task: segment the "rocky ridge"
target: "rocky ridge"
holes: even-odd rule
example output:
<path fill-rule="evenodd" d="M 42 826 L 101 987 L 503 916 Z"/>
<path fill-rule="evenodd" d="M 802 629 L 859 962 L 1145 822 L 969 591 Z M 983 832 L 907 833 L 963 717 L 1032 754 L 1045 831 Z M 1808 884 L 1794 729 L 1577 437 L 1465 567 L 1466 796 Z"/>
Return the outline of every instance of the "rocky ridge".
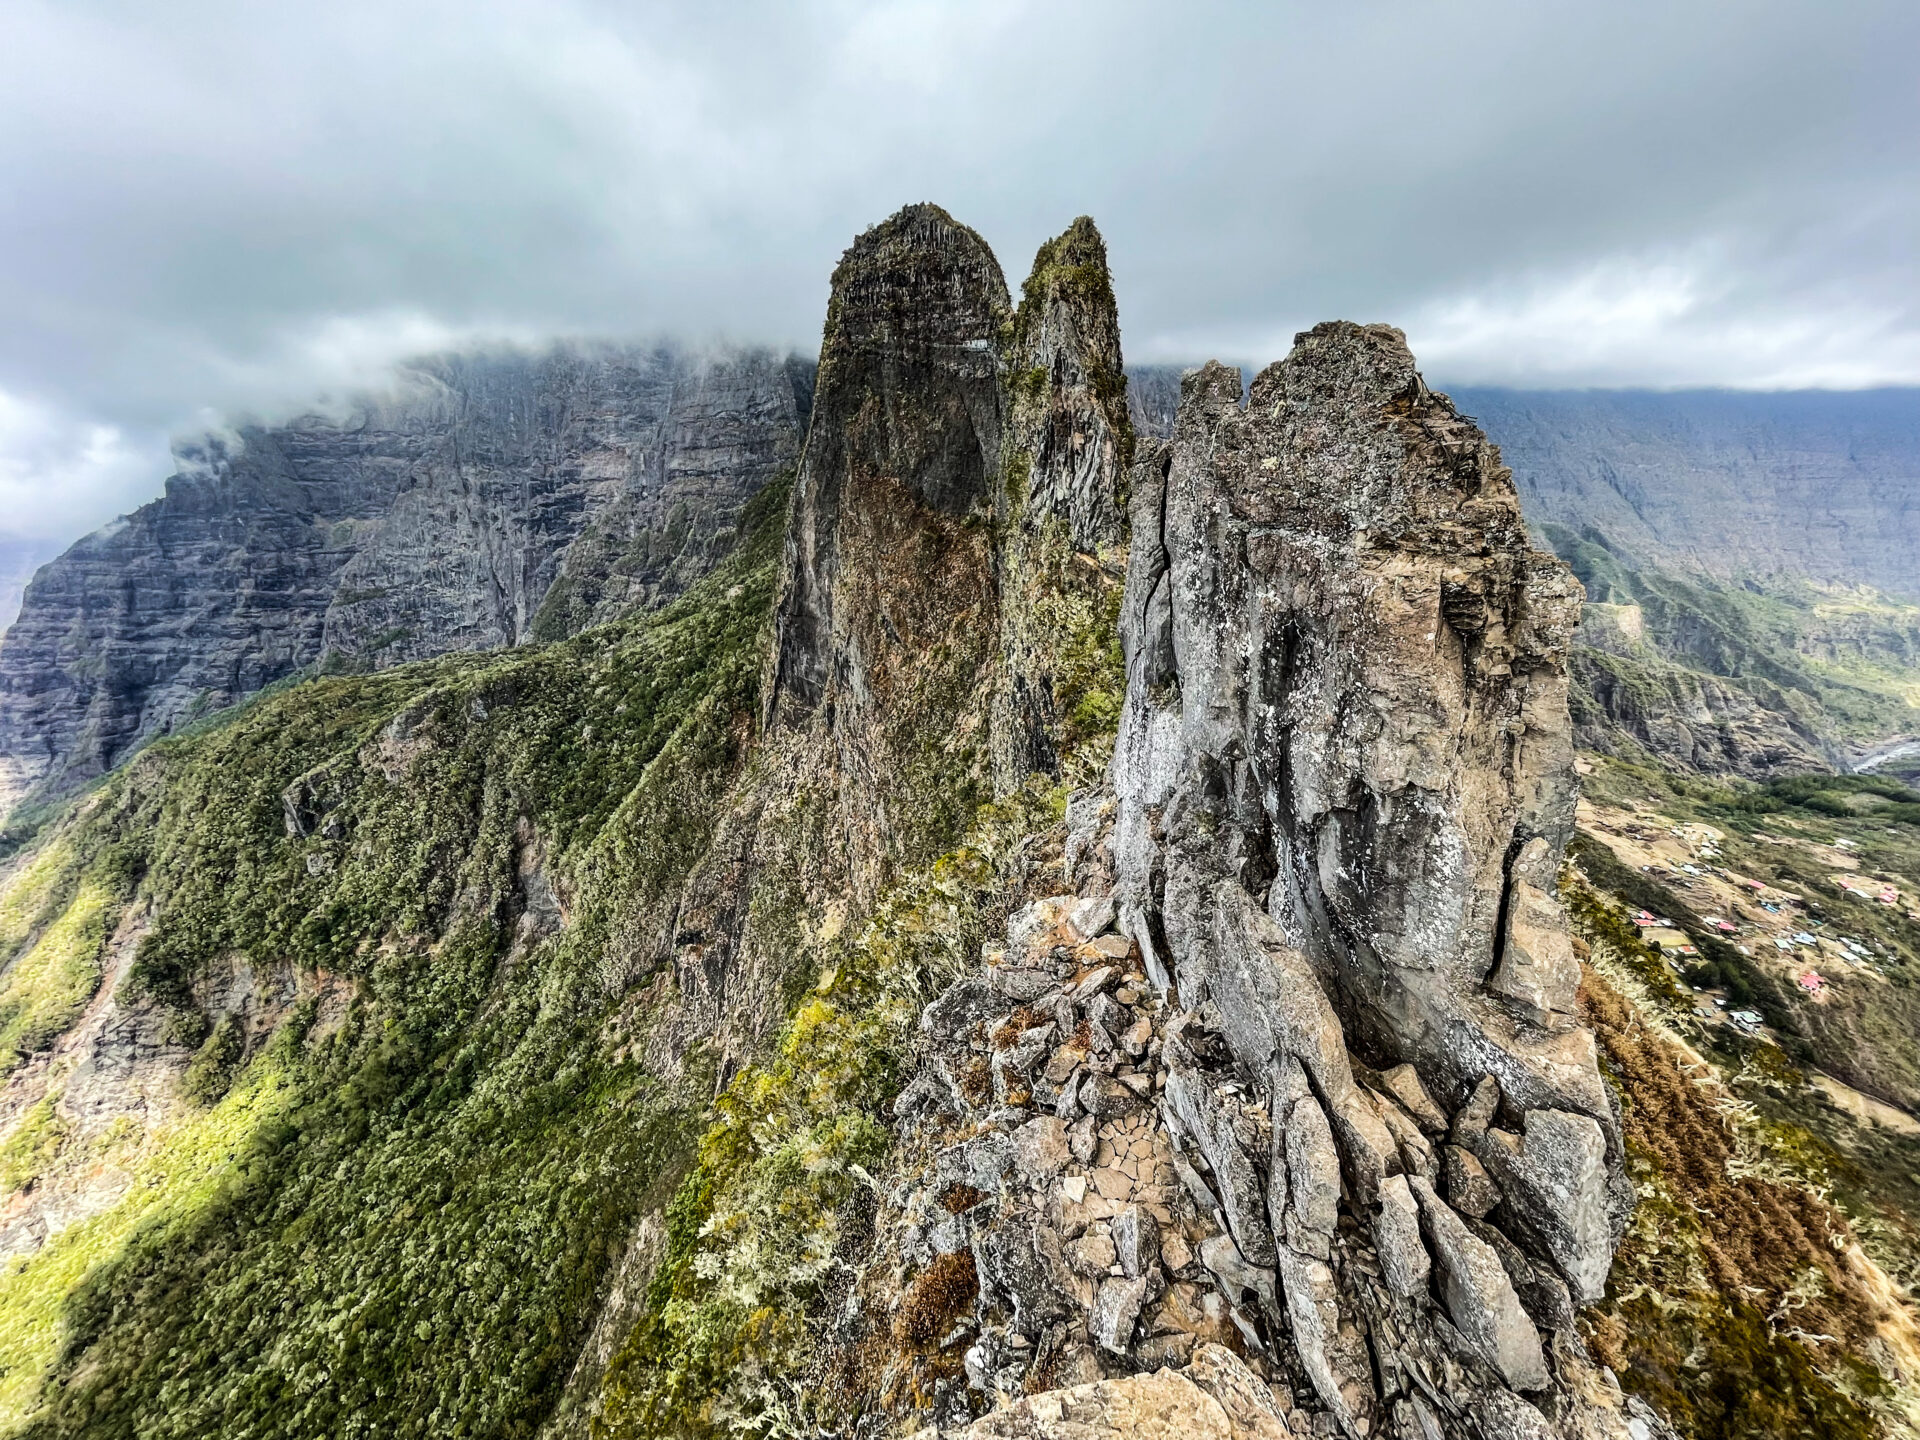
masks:
<path fill-rule="evenodd" d="M 140 1010 L 102 1008 L 12 1075 L 28 1112 L 94 1101 L 83 1063 L 105 1023 L 126 1033 L 125 1115 L 158 1094 L 214 1199 L 155 1170 L 90 1228 L 27 1212 L 93 1163 L 47 1126 L 0 1283 L 0 1320 L 70 1299 L 72 1236 L 104 1234 L 79 1332 L 35 1351 L 0 1324 L 0 1404 L 52 1434 L 403 1429 L 434 1412 L 468 1433 L 649 1437 L 725 1434 L 1224 1435 L 1632 1437 L 1669 1433 L 1582 1345 L 1585 1332 L 1644 1390 L 1613 1299 L 1592 1311 L 1626 1220 L 1623 1126 L 1594 1055 L 1626 1022 L 1585 993 L 1558 896 L 1573 795 L 1568 655 L 1579 586 L 1527 539 L 1506 469 L 1386 327 L 1318 326 L 1250 387 L 1219 365 L 1187 377 L 1169 443 L 1142 444 L 1128 420 L 1115 309 L 1098 232 L 1084 219 L 1042 248 L 1016 307 L 986 243 L 935 206 L 913 206 L 858 237 L 835 272 L 810 431 L 793 480 L 757 497 L 722 568 L 661 614 L 565 642 L 295 686 L 115 773 L 92 801 L 0 866 L 0 923 L 26 913 L 19 889 L 65 845 L 73 881 L 0 942 L 35 954 L 89 895 L 131 927 L 91 954 Z M 183 1063 L 227 1098 L 200 1110 L 165 1083 Z M 190 1057 L 177 1019 L 217 1021 Z"/>
<path fill-rule="evenodd" d="M 1574 999 L 1579 974 L 1553 885 L 1574 799 L 1565 656 L 1579 592 L 1563 565 L 1528 546 L 1508 474 L 1478 432 L 1421 383 L 1397 331 L 1329 324 L 1257 380 L 1243 409 L 1238 373 L 1214 365 L 1187 378 L 1173 443 L 1145 453 L 1131 474 L 1133 536 L 1124 609 L 1127 693 L 1108 784 L 1071 802 L 1065 863 L 1079 891 L 1022 909 L 982 965 L 926 1008 L 922 1066 L 896 1104 L 909 1152 L 875 1222 L 884 1254 L 846 1307 L 839 1342 L 857 1349 L 890 1297 L 904 1357 L 890 1387 L 925 1394 L 957 1434 L 1054 1433 L 1033 1401 L 1024 1420 L 967 1421 L 971 1407 L 1069 1386 L 1087 1434 L 1126 1433 L 1125 1410 L 1169 1383 L 1123 1378 L 1186 1365 L 1221 1344 L 1250 1355 L 1258 1413 L 1296 1433 L 1525 1436 L 1651 1434 L 1573 1331 L 1576 1308 L 1599 1297 L 1629 1202 L 1617 1116 Z"/>
<path fill-rule="evenodd" d="M 0 813 L 24 800 L 51 798 L 110 769 L 139 745 L 308 668 L 378 668 L 452 651 L 496 648 L 537 636 L 548 639 L 679 595 L 728 545 L 743 504 L 798 454 L 811 393 L 811 366 L 757 351 L 702 358 L 670 350 L 559 347 L 540 355 L 509 352 L 446 356 L 408 366 L 393 393 L 361 400 L 350 413 L 245 429 L 183 448 L 165 496 L 79 542 L 33 578 L 19 618 L 0 639 Z"/>

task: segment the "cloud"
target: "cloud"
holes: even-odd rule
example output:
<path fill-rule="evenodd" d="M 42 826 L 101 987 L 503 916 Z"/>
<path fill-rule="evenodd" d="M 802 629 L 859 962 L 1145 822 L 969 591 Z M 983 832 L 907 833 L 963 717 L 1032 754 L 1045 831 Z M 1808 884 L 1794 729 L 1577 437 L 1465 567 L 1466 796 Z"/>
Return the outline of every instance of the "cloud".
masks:
<path fill-rule="evenodd" d="M 108 513 L 139 485 L 147 484 L 166 462 L 166 449 L 137 443 L 115 426 L 76 418 L 0 390 L 0 514 L 9 517 L 5 535 L 24 554 L 46 558 L 57 543 L 73 538 L 80 524 Z"/>
<path fill-rule="evenodd" d="M 1532 384 L 1863 384 L 1914 379 L 1913 263 L 1920 252 L 1920 10 L 1901 0 L 1813 8 L 1789 2 L 1640 1 L 1577 8 L 1528 0 L 1239 4 L 1202 0 L 743 0 L 716 6 L 607 0 L 350 0 L 272 7 L 211 0 L 6 0 L 8 44 L 0 52 L 0 314 L 0 391 L 30 403 L 63 436 L 109 431 L 140 457 L 204 413 L 275 413 L 366 382 L 412 348 L 561 335 L 725 337 L 810 348 L 817 340 L 831 266 L 854 233 L 910 200 L 936 199 L 991 239 L 1016 282 L 1037 244 L 1083 211 L 1099 219 L 1112 252 L 1130 358 L 1277 357 L 1295 329 L 1334 315 L 1402 324 L 1436 377 Z M 76 486 L 70 446 L 4 452 L 16 486 L 0 536 L 105 518 L 157 489 L 164 467 Z"/>
<path fill-rule="evenodd" d="M 1920 330 L 1905 313 L 1845 294 L 1768 296 L 1743 293 L 1742 268 L 1717 247 L 1699 247 L 1690 255 L 1608 259 L 1567 274 L 1534 276 L 1428 302 L 1405 321 L 1410 342 L 1428 369 L 1453 383 L 1667 387 L 1711 385 L 1753 389 L 1852 388 L 1892 384 L 1920 385 Z"/>

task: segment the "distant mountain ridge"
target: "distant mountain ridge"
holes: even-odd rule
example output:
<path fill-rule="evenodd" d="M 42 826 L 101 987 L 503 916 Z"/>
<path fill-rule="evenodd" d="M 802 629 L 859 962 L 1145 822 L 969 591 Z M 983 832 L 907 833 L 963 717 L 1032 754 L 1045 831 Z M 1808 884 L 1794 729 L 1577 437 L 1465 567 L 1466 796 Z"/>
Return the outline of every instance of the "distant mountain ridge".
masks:
<path fill-rule="evenodd" d="M 377 668 L 434 655 L 553 638 L 676 596 L 725 553 L 740 506 L 800 453 L 814 386 L 812 362 L 749 349 L 702 357 L 659 346 L 559 345 L 541 353 L 500 351 L 431 357 L 405 369 L 403 387 L 344 418 L 308 417 L 186 450 L 164 497 L 79 542 L 31 581 L 18 621 L 0 636 L 0 813 L 103 773 L 144 742 L 308 667 Z M 1532 531 L 1576 568 L 1592 601 L 1574 661 L 1581 741 L 1593 748 L 1636 748 L 1694 769 L 1760 775 L 1839 763 L 1920 728 L 1920 584 L 1920 389 L 1792 393 L 1548 391 L 1463 387 L 1453 397 L 1503 449 Z M 1144 437 L 1170 434 L 1184 367 L 1148 364 L 1129 368 L 1128 415 Z"/>
<path fill-rule="evenodd" d="M 1920 389 L 1784 393 L 1584 391 L 1543 392 L 1466 388 L 1454 395 L 1501 447 L 1535 534 L 1571 564 L 1589 592 L 1573 668 L 1578 735 L 1590 749 L 1645 754 L 1692 769 L 1753 777 L 1850 764 L 1888 740 L 1920 729 Z"/>
<path fill-rule="evenodd" d="M 53 796 L 110 768 L 142 743 L 307 668 L 374 669 L 458 650 L 485 650 L 560 634 L 677 596 L 729 548 L 740 508 L 798 454 L 812 393 L 812 363 L 757 349 L 701 355 L 667 346 L 557 345 L 541 352 L 500 350 L 432 357 L 405 367 L 391 393 L 364 399 L 345 417 L 312 415 L 183 448 L 164 496 L 81 540 L 29 582 L 19 619 L 0 638 L 0 815 L 24 798 Z"/>
<path fill-rule="evenodd" d="M 1531 526 L 1599 531 L 1617 551 L 1662 568 L 1695 570 L 1716 578 L 1789 576 L 1830 584 L 1867 585 L 1886 593 L 1920 601 L 1920 388 L 1847 392 L 1619 391 L 1530 391 L 1469 387 L 1451 392 L 1460 407 L 1478 418 L 1512 467 Z"/>

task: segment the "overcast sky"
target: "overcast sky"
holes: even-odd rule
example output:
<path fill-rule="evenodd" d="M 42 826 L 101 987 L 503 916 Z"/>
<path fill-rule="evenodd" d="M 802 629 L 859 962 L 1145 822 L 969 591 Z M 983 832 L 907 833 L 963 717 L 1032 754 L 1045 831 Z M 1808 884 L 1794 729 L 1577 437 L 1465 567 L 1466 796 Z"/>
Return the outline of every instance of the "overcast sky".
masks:
<path fill-rule="evenodd" d="M 831 266 L 855 232 L 911 200 L 934 199 L 986 234 L 1016 285 L 1039 242 L 1084 211 L 1099 220 L 1112 253 L 1129 360 L 1277 359 L 1299 327 L 1333 316 L 1400 324 L 1439 383 L 1785 387 L 1920 383 L 1920 4 L 1499 0 L 1208 4 L 979 0 L 642 3 L 350 0 L 242 4 L 0 0 L 0 553 L 44 555 L 160 490 L 169 436 L 241 410 L 267 417 L 375 378 L 397 358 L 469 339 L 664 333 L 816 347 Z"/>

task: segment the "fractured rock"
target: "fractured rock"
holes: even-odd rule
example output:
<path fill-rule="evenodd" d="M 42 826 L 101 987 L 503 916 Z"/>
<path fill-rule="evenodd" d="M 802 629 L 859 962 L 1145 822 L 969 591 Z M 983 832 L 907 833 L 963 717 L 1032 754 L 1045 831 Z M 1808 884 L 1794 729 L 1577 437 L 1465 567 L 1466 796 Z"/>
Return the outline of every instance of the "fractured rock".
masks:
<path fill-rule="evenodd" d="M 920 1430 L 911 1440 L 1236 1440 L 1234 1431 L 1220 1402 L 1185 1377 L 1168 1369 L 1153 1373 L 1103 1381 L 1022 1398 L 963 1427 Z"/>
<path fill-rule="evenodd" d="M 1276 1066 L 1272 1083 L 1274 1159 L 1269 1178 L 1269 1210 L 1285 1199 L 1284 1212 L 1274 1218 L 1276 1235 L 1295 1248 L 1326 1260 L 1337 1220 L 1340 1197 L 1340 1159 L 1329 1123 L 1298 1064 L 1290 1058 Z"/>
<path fill-rule="evenodd" d="M 1151 1214 L 1136 1205 L 1130 1206 L 1112 1221 L 1112 1233 L 1119 1263 L 1128 1278 L 1139 1278 L 1150 1273 L 1157 1267 L 1159 1250 L 1158 1228 Z"/>
<path fill-rule="evenodd" d="M 1078 1102 L 1089 1114 L 1105 1118 L 1127 1114 L 1139 1109 L 1142 1103 L 1141 1098 L 1133 1089 L 1114 1077 L 1106 1075 L 1090 1075 L 1083 1081 L 1078 1092 Z"/>
<path fill-rule="evenodd" d="M 1512 1388 L 1523 1391 L 1543 1389 L 1550 1380 L 1539 1338 L 1496 1251 L 1473 1233 L 1421 1177 L 1414 1177 L 1409 1183 L 1419 1203 L 1422 1224 L 1439 1271 L 1443 1299 L 1450 1318 L 1463 1335 Z"/>
<path fill-rule="evenodd" d="M 1117 1248 L 1111 1235 L 1090 1228 L 1088 1232 L 1067 1245 L 1066 1254 L 1070 1265 L 1079 1273 L 1090 1278 L 1104 1279 L 1118 1260 Z"/>
<path fill-rule="evenodd" d="M 1067 909 L 1065 920 L 1067 925 L 1081 942 L 1090 942 L 1110 929 L 1114 922 L 1116 912 L 1113 897 L 1107 895 L 1075 900 Z"/>
<path fill-rule="evenodd" d="M 1093 1338 L 1102 1348 L 1117 1354 L 1125 1354 L 1129 1348 L 1134 1327 L 1146 1296 L 1148 1281 L 1143 1278 L 1110 1278 L 1101 1284 L 1094 1300 L 1090 1328 Z"/>
<path fill-rule="evenodd" d="M 1274 1276 L 1272 1270 L 1248 1263 L 1229 1235 L 1215 1235 L 1202 1242 L 1199 1253 L 1200 1261 L 1234 1297 L 1246 1291 L 1271 1299 L 1275 1292 Z"/>
<path fill-rule="evenodd" d="M 1069 1275 L 1063 1254 L 1056 1270 L 1042 1254 L 1037 1241 L 1044 1236 L 1059 1244 L 1050 1228 L 1009 1224 L 986 1229 L 975 1237 L 973 1250 L 982 1290 L 1002 1296 L 1012 1309 L 1014 1328 L 1021 1333 L 1038 1334 L 1047 1322 L 1067 1314 L 1063 1283 Z"/>
<path fill-rule="evenodd" d="M 1448 1128 L 1448 1120 L 1445 1114 L 1430 1096 L 1414 1067 L 1410 1063 L 1397 1066 L 1383 1073 L 1380 1079 L 1425 1131 L 1435 1134 L 1444 1133 Z"/>
<path fill-rule="evenodd" d="M 1043 1188 L 1050 1179 L 1065 1169 L 1070 1157 L 1067 1124 L 1055 1115 L 1037 1117 L 1016 1129 L 1012 1135 L 1014 1161 L 1024 1179 L 1037 1188 Z"/>
<path fill-rule="evenodd" d="M 1255 1266 L 1271 1265 L 1274 1257 L 1274 1240 L 1266 1222 L 1259 1179 L 1246 1153 L 1240 1147 L 1220 1099 L 1196 1073 L 1176 1070 L 1168 1076 L 1165 1098 L 1170 1115 L 1177 1121 L 1178 1130 L 1206 1159 L 1219 1186 L 1219 1198 L 1240 1252 Z"/>
<path fill-rule="evenodd" d="M 1442 1180 L 1443 1192 L 1449 1203 L 1459 1212 L 1474 1219 L 1483 1219 L 1500 1202 L 1500 1190 L 1477 1157 L 1463 1146 L 1450 1144 L 1442 1147 Z"/>
<path fill-rule="evenodd" d="M 1382 1183 L 1380 1205 L 1376 1214 L 1373 1232 L 1377 1251 L 1390 1289 L 1402 1299 L 1425 1292 L 1431 1270 L 1431 1259 L 1421 1239 L 1419 1210 L 1405 1176 L 1392 1176 Z"/>
<path fill-rule="evenodd" d="M 1291 1406 L 1247 1367 L 1246 1363 L 1226 1347 L 1208 1342 L 1197 1347 L 1186 1372 L 1188 1378 L 1212 1396 L 1226 1413 L 1236 1440 L 1281 1440 L 1290 1433 L 1285 1422 Z"/>
<path fill-rule="evenodd" d="M 1535 1024 L 1558 1027 L 1572 1024 L 1580 975 L 1564 913 L 1554 892 L 1555 856 L 1545 837 L 1535 836 L 1523 846 L 1513 863 L 1508 884 L 1504 951 L 1487 989 L 1515 1003 Z"/>
<path fill-rule="evenodd" d="M 1609 1179 L 1605 1135 L 1590 1117 L 1552 1110 L 1531 1110 L 1525 1113 L 1523 1137 L 1493 1129 L 1486 1131 L 1475 1151 L 1509 1202 L 1506 1213 L 1523 1238 L 1534 1240 L 1557 1265 L 1580 1303 L 1600 1298 L 1611 1263 L 1614 1237 L 1609 1211 Z"/>

